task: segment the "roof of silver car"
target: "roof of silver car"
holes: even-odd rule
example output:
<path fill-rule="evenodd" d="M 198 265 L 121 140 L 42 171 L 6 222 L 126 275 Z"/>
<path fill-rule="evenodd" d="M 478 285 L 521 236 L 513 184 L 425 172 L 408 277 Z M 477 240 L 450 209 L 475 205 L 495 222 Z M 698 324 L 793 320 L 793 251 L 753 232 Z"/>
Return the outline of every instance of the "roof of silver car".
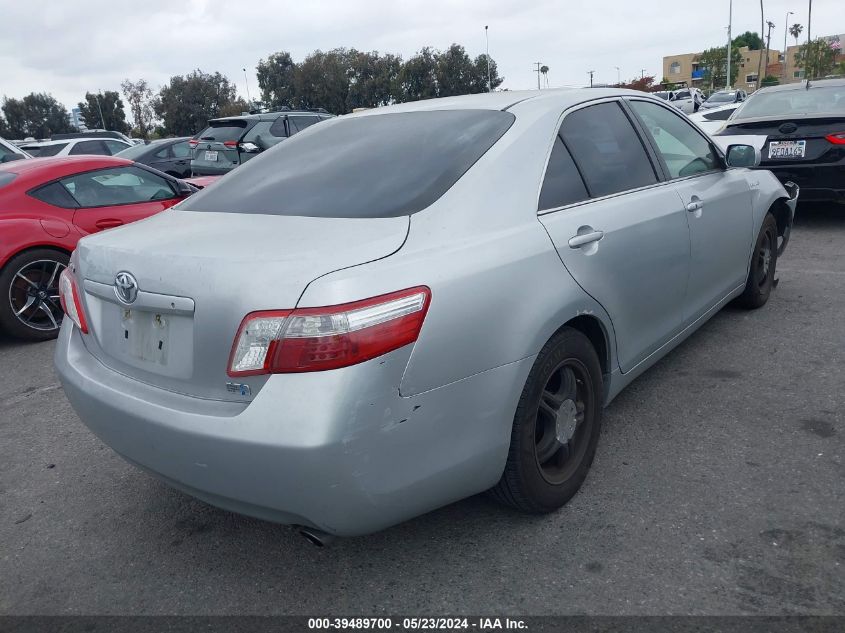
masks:
<path fill-rule="evenodd" d="M 480 109 L 508 110 L 517 104 L 527 101 L 541 103 L 552 101 L 557 106 L 565 107 L 586 101 L 606 97 L 628 95 L 647 96 L 646 93 L 626 89 L 608 88 L 561 88 L 557 89 L 516 91 L 505 91 L 429 99 L 366 110 L 345 116 L 368 116 L 386 113 L 433 110 Z"/>

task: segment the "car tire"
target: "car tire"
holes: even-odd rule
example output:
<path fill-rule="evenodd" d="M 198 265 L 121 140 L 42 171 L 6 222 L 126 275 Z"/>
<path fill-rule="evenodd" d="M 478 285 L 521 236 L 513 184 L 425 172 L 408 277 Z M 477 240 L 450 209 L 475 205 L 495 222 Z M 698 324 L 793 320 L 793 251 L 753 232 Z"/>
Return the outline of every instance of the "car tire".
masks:
<path fill-rule="evenodd" d="M 41 341 L 56 338 L 63 315 L 58 295 L 58 277 L 69 261 L 69 256 L 64 252 L 52 249 L 40 248 L 23 252 L 10 259 L 0 272 L 0 329 L 17 338 L 30 341 Z M 26 303 L 31 301 L 30 307 L 26 307 Z"/>
<path fill-rule="evenodd" d="M 565 504 L 580 488 L 592 463 L 600 433 L 603 393 L 600 361 L 588 337 L 573 328 L 563 327 L 541 350 L 530 372 L 520 398 L 513 423 L 510 446 L 504 471 L 498 484 L 488 492 L 493 498 L 524 512 L 537 514 L 553 512 Z"/>
<path fill-rule="evenodd" d="M 767 302 L 774 284 L 778 253 L 778 246 L 777 223 L 772 214 L 768 213 L 765 217 L 752 254 L 751 263 L 745 288 L 742 294 L 737 298 L 736 303 L 743 308 L 754 309 L 761 307 Z"/>

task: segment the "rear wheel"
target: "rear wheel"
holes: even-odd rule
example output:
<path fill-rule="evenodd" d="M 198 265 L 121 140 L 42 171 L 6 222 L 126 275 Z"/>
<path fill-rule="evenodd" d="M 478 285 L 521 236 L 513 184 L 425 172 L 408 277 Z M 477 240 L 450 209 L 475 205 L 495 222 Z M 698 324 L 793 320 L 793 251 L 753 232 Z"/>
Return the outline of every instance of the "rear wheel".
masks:
<path fill-rule="evenodd" d="M 40 341 L 57 337 L 63 316 L 59 296 L 59 276 L 68 264 L 69 258 L 67 254 L 51 249 L 35 249 L 21 253 L 10 260 L 0 273 L 0 327 L 11 335 L 25 340 Z"/>
<path fill-rule="evenodd" d="M 602 376 L 598 357 L 589 340 L 581 332 L 567 327 L 554 336 L 541 351 L 530 373 L 520 399 L 514 421 L 510 448 L 504 472 L 498 484 L 490 492 L 493 497 L 522 511 L 533 513 L 552 512 L 566 503 L 578 490 L 585 478 L 593 459 L 600 433 L 602 392 Z"/>
<path fill-rule="evenodd" d="M 761 307 L 767 302 L 773 286 L 775 277 L 778 252 L 778 244 L 777 223 L 772 214 L 767 214 L 764 220 L 756 242 L 745 290 L 737 299 L 737 304 L 748 309 L 755 309 Z"/>

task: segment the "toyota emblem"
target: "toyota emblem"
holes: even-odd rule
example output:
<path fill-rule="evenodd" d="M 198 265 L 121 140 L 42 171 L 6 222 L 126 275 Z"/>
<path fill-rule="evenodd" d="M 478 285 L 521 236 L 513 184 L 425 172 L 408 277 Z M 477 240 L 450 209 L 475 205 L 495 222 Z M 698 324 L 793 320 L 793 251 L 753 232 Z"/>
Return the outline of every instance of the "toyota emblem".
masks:
<path fill-rule="evenodd" d="M 115 294 L 120 301 L 126 304 L 132 304 L 136 299 L 138 294 L 139 288 L 137 281 L 132 274 L 124 271 L 117 274 L 115 278 L 114 286 Z"/>

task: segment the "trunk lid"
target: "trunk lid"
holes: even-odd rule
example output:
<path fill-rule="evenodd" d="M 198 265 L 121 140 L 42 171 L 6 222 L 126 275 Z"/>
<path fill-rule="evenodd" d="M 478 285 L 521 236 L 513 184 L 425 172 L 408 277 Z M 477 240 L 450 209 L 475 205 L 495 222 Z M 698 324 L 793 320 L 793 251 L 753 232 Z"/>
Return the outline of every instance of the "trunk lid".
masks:
<path fill-rule="evenodd" d="M 143 382 L 175 392 L 210 399 L 244 401 L 255 395 L 267 379 L 265 375 L 232 380 L 227 374 L 228 359 L 240 321 L 251 311 L 294 308 L 309 282 L 332 271 L 383 258 L 400 249 L 408 233 L 409 218 L 348 219 L 198 212 L 171 210 L 139 223 L 83 238 L 76 249 L 77 275 L 92 333 L 84 338 L 89 351 L 107 367 Z M 136 283 L 134 300 L 128 304 L 120 302 L 116 282 L 119 273 L 128 273 Z M 120 285 L 133 286 L 122 276 Z"/>
<path fill-rule="evenodd" d="M 826 164 L 840 159 L 843 151 L 842 146 L 833 145 L 825 138 L 828 134 L 845 132 L 845 116 L 806 116 L 792 118 L 765 118 L 730 121 L 719 136 L 747 135 L 764 137 L 760 144 L 762 157 L 761 167 L 768 168 L 792 164 L 801 165 Z M 795 155 L 793 150 L 800 146 L 802 155 Z"/>

